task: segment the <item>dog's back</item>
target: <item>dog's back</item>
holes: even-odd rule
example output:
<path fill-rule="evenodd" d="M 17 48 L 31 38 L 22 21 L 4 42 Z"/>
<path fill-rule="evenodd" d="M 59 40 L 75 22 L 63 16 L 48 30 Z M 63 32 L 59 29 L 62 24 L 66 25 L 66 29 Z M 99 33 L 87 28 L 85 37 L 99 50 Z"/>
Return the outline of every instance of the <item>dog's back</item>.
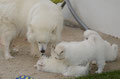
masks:
<path fill-rule="evenodd" d="M 55 51 L 58 52 L 59 52 L 60 47 L 62 47 L 64 52 L 63 51 L 66 60 L 68 60 L 68 64 L 75 65 L 81 64 L 85 64 L 90 61 L 95 59 L 96 56 L 94 55 L 96 55 L 95 52 L 96 54 L 95 47 L 91 45 L 91 42 L 90 44 L 88 40 L 84 40 L 86 41 L 78 42 L 63 42 L 57 45 Z"/>

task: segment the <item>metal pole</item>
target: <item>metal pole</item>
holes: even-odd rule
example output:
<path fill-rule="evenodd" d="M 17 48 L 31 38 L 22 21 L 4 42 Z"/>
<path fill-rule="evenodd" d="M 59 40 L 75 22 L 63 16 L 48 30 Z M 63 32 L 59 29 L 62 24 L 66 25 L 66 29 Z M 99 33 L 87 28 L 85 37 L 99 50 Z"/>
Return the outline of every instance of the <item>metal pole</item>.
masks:
<path fill-rule="evenodd" d="M 69 0 L 63 0 L 65 1 L 62 5 L 61 7 L 63 8 L 65 5 L 66 3 L 68 7 L 68 8 L 77 22 L 81 25 L 83 25 L 81 26 L 85 29 L 83 30 L 88 30 L 88 28 L 86 24 L 80 19 L 72 7 L 72 6 Z"/>

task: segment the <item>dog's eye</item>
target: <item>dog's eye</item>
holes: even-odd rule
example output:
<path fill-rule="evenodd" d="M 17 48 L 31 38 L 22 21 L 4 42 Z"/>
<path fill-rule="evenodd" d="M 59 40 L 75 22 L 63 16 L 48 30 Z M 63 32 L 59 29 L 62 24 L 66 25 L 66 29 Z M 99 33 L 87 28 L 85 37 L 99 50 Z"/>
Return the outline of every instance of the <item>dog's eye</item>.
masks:
<path fill-rule="evenodd" d="M 61 51 L 61 53 L 59 54 L 61 54 L 65 51 Z"/>

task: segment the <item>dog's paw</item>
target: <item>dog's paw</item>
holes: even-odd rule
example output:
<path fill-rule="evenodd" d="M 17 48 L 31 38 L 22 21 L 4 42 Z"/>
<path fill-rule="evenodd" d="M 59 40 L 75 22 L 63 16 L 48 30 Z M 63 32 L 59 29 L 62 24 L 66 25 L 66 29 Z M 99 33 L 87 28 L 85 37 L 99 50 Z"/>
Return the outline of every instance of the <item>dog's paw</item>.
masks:
<path fill-rule="evenodd" d="M 10 56 L 5 56 L 5 59 L 10 59 L 15 58 L 13 56 L 9 55 Z"/>
<path fill-rule="evenodd" d="M 99 70 L 98 70 L 94 73 L 96 73 L 99 74 L 103 72 Z"/>

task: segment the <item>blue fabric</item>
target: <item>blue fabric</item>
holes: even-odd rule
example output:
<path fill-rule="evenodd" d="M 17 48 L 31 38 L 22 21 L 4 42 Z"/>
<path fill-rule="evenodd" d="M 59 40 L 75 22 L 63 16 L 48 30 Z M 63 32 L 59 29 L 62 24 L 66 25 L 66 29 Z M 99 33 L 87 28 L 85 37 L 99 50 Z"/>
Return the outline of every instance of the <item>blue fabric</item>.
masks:
<path fill-rule="evenodd" d="M 16 78 L 17 79 L 34 79 L 28 76 L 21 76 Z"/>

